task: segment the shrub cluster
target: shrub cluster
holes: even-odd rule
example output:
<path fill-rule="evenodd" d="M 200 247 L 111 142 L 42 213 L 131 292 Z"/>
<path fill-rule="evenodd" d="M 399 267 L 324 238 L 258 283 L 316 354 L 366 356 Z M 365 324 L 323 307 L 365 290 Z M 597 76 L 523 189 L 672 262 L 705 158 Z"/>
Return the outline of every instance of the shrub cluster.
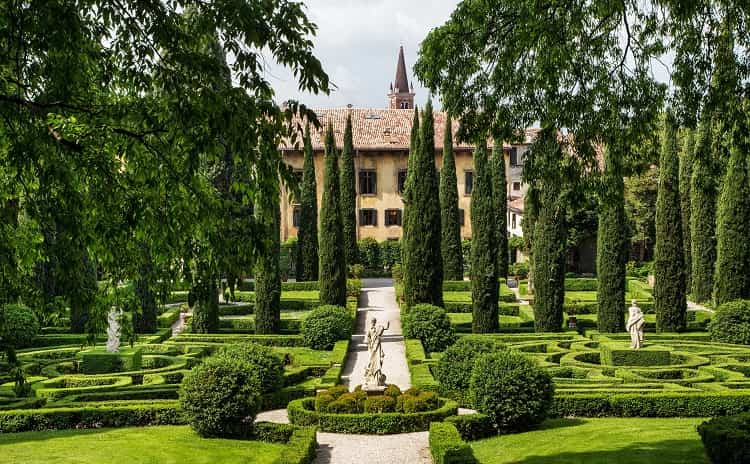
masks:
<path fill-rule="evenodd" d="M 403 318 L 403 324 L 404 334 L 406 338 L 413 338 L 421 340 L 425 349 L 429 352 L 437 352 L 442 351 L 455 342 L 455 332 L 444 309 L 439 307 L 427 304 L 419 304 L 411 307 L 406 313 Z"/>
<path fill-rule="evenodd" d="M 435 422 L 430 424 L 429 433 L 429 445 L 434 464 L 472 464 L 476 462 L 471 448 L 462 438 L 455 426 L 447 422 Z"/>
<path fill-rule="evenodd" d="M 353 329 L 354 319 L 350 311 L 344 307 L 332 305 L 324 305 L 316 308 L 305 318 L 301 325 L 301 332 L 306 346 L 316 350 L 331 350 L 336 341 L 350 339 Z"/>
<path fill-rule="evenodd" d="M 215 357 L 227 360 L 229 362 L 237 362 L 247 366 L 248 370 L 248 381 L 252 387 L 261 393 L 271 393 L 283 387 L 284 381 L 284 360 L 279 356 L 269 347 L 253 343 L 240 343 L 238 344 L 232 344 L 224 347 L 216 353 Z"/>
<path fill-rule="evenodd" d="M 403 393 L 396 385 L 388 385 L 383 394 L 377 394 L 369 395 L 358 386 L 353 392 L 349 392 L 345 386 L 337 386 L 317 393 L 314 403 L 314 410 L 319 413 L 342 414 L 385 413 L 403 413 L 407 414 L 434 410 L 439 407 L 438 395 L 433 392 L 423 392 L 417 388 L 412 388 Z"/>
<path fill-rule="evenodd" d="M 438 362 L 434 378 L 440 383 L 440 390 L 442 394 L 457 400 L 460 404 L 469 405 L 469 399 L 467 393 L 469 388 L 470 374 L 478 357 L 483 354 L 495 352 L 499 347 L 494 341 L 486 338 L 466 336 L 460 339 L 453 345 L 447 348 Z"/>
<path fill-rule="evenodd" d="M 31 309 L 25 306 L 11 304 L 7 304 L 0 307 L 0 348 L 5 349 L 17 349 L 31 346 L 39 331 L 39 323 L 35 315 Z"/>
<path fill-rule="evenodd" d="M 742 414 L 734 416 L 717 417 L 705 422 L 698 426 L 698 430 L 709 458 L 713 464 L 740 464 L 750 462 L 750 414 Z"/>
<path fill-rule="evenodd" d="M 708 329 L 711 335 L 711 339 L 719 342 L 750 345 L 750 300 L 738 300 L 723 304 L 719 307 L 708 326 Z"/>

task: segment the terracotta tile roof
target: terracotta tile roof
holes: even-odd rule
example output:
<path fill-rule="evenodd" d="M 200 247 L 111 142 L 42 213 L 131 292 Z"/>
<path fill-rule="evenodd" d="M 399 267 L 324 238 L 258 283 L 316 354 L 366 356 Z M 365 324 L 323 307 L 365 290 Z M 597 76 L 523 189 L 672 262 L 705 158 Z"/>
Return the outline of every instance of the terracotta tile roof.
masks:
<path fill-rule="evenodd" d="M 339 148 L 343 146 L 343 135 L 345 127 L 347 114 L 351 114 L 353 127 L 353 142 L 355 149 L 364 150 L 408 150 L 410 143 L 410 135 L 413 118 L 413 109 L 355 108 L 328 108 L 315 110 L 322 127 L 317 131 L 311 128 L 311 142 L 314 150 L 324 150 L 324 142 L 325 128 L 329 122 L 333 123 L 336 144 Z M 438 150 L 442 148 L 446 116 L 446 112 L 434 112 L 435 126 L 435 145 Z M 455 119 L 452 126 L 454 133 L 454 149 L 472 149 L 474 145 L 463 143 L 457 143 L 455 134 L 458 129 L 458 123 Z M 527 129 L 525 143 L 531 143 L 539 129 Z M 281 150 L 297 150 L 302 149 L 282 144 Z M 509 148 L 512 146 L 504 142 L 504 147 Z"/>

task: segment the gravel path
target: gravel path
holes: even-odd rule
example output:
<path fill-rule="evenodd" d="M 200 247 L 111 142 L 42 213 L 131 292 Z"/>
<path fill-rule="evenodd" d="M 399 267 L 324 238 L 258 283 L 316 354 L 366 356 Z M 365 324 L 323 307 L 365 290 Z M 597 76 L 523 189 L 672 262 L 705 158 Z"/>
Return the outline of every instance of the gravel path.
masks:
<path fill-rule="evenodd" d="M 380 464 L 431 464 L 432 460 L 430 455 L 428 443 L 428 432 L 421 432 L 392 435 L 350 435 L 319 432 L 317 438 L 319 446 L 314 464 L 353 464 L 361 462 L 372 462 Z"/>

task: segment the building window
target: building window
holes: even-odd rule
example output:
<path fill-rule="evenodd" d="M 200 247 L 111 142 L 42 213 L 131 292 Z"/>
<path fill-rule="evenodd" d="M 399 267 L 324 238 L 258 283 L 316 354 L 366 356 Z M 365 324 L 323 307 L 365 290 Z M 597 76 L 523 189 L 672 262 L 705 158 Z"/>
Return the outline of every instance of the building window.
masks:
<path fill-rule="evenodd" d="M 519 158 L 517 148 L 513 146 L 510 150 L 510 165 L 514 167 L 523 165 L 522 164 Z"/>
<path fill-rule="evenodd" d="M 517 217 L 515 213 L 512 213 L 511 218 L 512 229 L 516 229 L 517 225 Z"/>
<path fill-rule="evenodd" d="M 298 228 L 300 223 L 301 210 L 301 206 L 294 206 L 292 212 L 292 219 L 293 227 L 294 227 Z"/>
<path fill-rule="evenodd" d="M 376 172 L 373 170 L 363 170 L 359 172 L 359 193 L 362 195 L 375 195 L 377 191 L 376 176 Z"/>
<path fill-rule="evenodd" d="M 401 194 L 404 192 L 405 185 L 407 177 L 407 170 L 405 169 L 400 169 L 397 174 L 397 185 L 398 193 Z"/>
<path fill-rule="evenodd" d="M 519 182 L 513 182 L 512 187 L 513 190 L 516 191 L 520 191 L 521 187 L 521 183 Z"/>
<path fill-rule="evenodd" d="M 409 109 L 409 105 L 408 101 L 401 101 L 400 104 L 400 109 Z"/>
<path fill-rule="evenodd" d="M 458 209 L 459 222 L 460 226 L 464 226 L 465 222 L 465 213 L 464 209 Z"/>
<path fill-rule="evenodd" d="M 402 209 L 385 209 L 385 226 L 401 226 L 402 220 Z"/>
<path fill-rule="evenodd" d="M 465 194 L 467 195 L 471 195 L 473 187 L 473 171 L 465 171 Z"/>
<path fill-rule="evenodd" d="M 377 209 L 360 209 L 359 220 L 361 226 L 377 226 Z"/>

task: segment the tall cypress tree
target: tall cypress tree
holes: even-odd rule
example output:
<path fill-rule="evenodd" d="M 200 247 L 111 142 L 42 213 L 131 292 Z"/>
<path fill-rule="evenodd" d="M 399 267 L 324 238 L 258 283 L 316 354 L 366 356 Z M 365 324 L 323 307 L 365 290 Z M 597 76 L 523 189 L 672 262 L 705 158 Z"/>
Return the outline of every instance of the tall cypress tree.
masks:
<path fill-rule="evenodd" d="M 440 197 L 442 233 L 441 248 L 444 272 L 444 279 L 449 280 L 463 280 L 463 258 L 460 233 L 457 181 L 452 139 L 452 124 L 450 116 L 446 116 L 442 163 L 442 168 L 440 172 Z"/>
<path fill-rule="evenodd" d="M 304 158 L 300 208 L 300 220 L 298 232 L 298 247 L 296 268 L 298 281 L 318 281 L 318 222 L 317 199 L 317 185 L 313 150 L 311 144 L 309 123 L 305 126 L 304 141 Z"/>
<path fill-rule="evenodd" d="M 678 155 L 676 144 L 676 131 L 674 119 L 670 112 L 665 118 L 662 145 L 659 162 L 659 181 L 657 197 L 656 224 L 656 242 L 654 268 L 655 281 L 654 296 L 658 331 L 679 331 L 685 329 L 687 308 L 685 283 L 684 252 L 682 234 L 682 219 L 680 207 Z"/>
<path fill-rule="evenodd" d="M 691 199 L 690 187 L 693 164 L 694 134 L 694 130 L 686 129 L 679 162 L 679 186 L 681 210 L 681 218 L 683 237 L 684 258 L 686 286 L 689 292 L 692 287 L 691 231 L 690 233 Z"/>
<path fill-rule="evenodd" d="M 419 138 L 419 146 L 414 159 L 410 160 L 411 168 L 407 189 L 407 201 L 406 205 L 408 220 L 405 246 L 408 257 L 404 271 L 405 278 L 404 283 L 404 293 L 407 306 L 423 303 L 443 306 L 442 290 L 443 272 L 442 268 L 441 241 L 440 204 L 434 200 L 439 188 L 435 164 L 434 147 L 434 122 L 431 102 L 429 100 L 425 107 Z"/>
<path fill-rule="evenodd" d="M 347 265 L 359 263 L 357 240 L 356 195 L 354 155 L 351 113 L 347 117 L 343 141 L 344 145 L 341 160 L 341 173 L 340 177 L 342 218 L 344 239 L 344 247 Z"/>
<path fill-rule="evenodd" d="M 477 146 L 474 153 L 474 175 L 471 208 L 472 239 L 471 254 L 472 322 L 472 332 L 477 333 L 488 333 L 495 332 L 499 329 L 498 308 L 498 295 L 499 287 L 497 269 L 497 217 L 495 209 L 493 193 L 493 171 L 492 166 L 488 159 L 485 140 L 477 141 Z"/>
<path fill-rule="evenodd" d="M 733 300 L 750 298 L 750 243 L 747 239 L 747 230 L 750 223 L 750 182 L 747 155 L 750 150 L 748 143 L 748 130 L 745 118 L 739 118 L 733 129 L 729 163 L 718 205 L 717 222 L 717 254 L 714 299 L 717 305 Z"/>
<path fill-rule="evenodd" d="M 625 212 L 624 183 L 621 166 L 621 159 L 612 147 L 606 147 L 604 153 L 604 183 L 600 198 L 597 239 L 597 266 L 598 288 L 597 296 L 598 310 L 598 327 L 600 332 L 619 332 L 624 330 L 624 307 L 626 288 L 626 275 L 625 270 L 628 254 L 627 219 Z"/>
<path fill-rule="evenodd" d="M 410 148 L 407 163 L 407 176 L 402 196 L 402 200 L 404 204 L 402 223 L 402 240 L 401 238 L 402 269 L 405 270 L 409 268 L 408 262 L 409 258 L 406 245 L 408 243 L 409 219 L 409 215 L 412 209 L 408 207 L 409 199 L 410 186 L 414 172 L 414 161 L 417 157 L 417 153 L 419 148 L 419 112 L 415 105 L 410 137 Z M 403 282 L 404 288 L 410 287 L 410 276 L 403 272 Z"/>
<path fill-rule="evenodd" d="M 700 125 L 696 141 L 690 191 L 691 195 L 691 218 L 692 297 L 698 302 L 707 301 L 712 297 L 714 266 L 716 257 L 715 224 L 717 185 L 714 175 L 715 168 L 711 152 L 712 124 L 710 119 L 705 119 Z"/>
<path fill-rule="evenodd" d="M 269 334 L 278 333 L 280 322 L 280 305 L 281 287 L 280 264 L 279 260 L 280 254 L 280 205 L 277 196 L 256 207 L 256 212 L 259 213 L 259 218 L 270 218 L 270 221 L 266 220 L 265 227 L 267 231 L 263 250 L 255 263 L 255 330 L 257 334 Z"/>
<path fill-rule="evenodd" d="M 319 266 L 320 300 L 321 304 L 346 305 L 346 278 L 347 274 L 345 253 L 343 243 L 343 230 L 340 197 L 338 161 L 332 125 L 329 121 L 325 138 L 325 159 L 324 186 L 321 207 L 319 247 Z"/>
<path fill-rule="evenodd" d="M 507 214 L 507 184 L 505 160 L 502 141 L 496 140 L 492 158 L 492 174 L 493 184 L 492 189 L 495 212 L 495 225 L 497 245 L 497 249 L 496 253 L 497 257 L 496 272 L 498 277 L 504 281 L 507 277 L 509 256 L 508 249 Z"/>

